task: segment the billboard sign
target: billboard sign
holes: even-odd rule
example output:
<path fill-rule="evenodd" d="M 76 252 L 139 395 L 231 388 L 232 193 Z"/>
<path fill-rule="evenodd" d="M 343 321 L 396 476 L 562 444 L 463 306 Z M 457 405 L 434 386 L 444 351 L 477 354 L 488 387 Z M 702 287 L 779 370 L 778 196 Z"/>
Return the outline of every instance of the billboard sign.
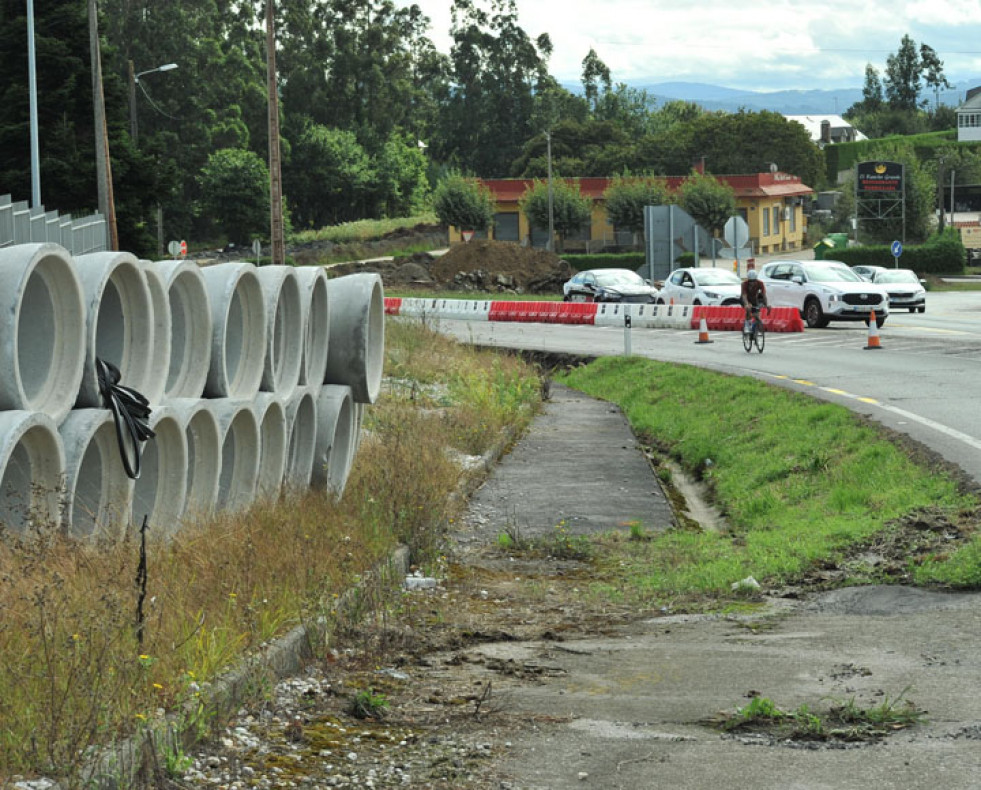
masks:
<path fill-rule="evenodd" d="M 878 195 L 903 192 L 903 175 L 904 167 L 902 163 L 878 161 L 857 162 L 857 190 L 860 196 L 871 197 Z"/>

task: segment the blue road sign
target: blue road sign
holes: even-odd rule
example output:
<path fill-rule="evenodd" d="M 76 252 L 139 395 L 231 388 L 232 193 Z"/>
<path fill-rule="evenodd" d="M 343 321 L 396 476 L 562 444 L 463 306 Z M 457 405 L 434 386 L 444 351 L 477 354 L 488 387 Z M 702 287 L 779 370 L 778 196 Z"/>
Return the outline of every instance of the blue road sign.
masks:
<path fill-rule="evenodd" d="M 897 240 L 892 242 L 891 249 L 892 254 L 895 258 L 899 258 L 903 251 L 903 246 L 901 242 Z"/>

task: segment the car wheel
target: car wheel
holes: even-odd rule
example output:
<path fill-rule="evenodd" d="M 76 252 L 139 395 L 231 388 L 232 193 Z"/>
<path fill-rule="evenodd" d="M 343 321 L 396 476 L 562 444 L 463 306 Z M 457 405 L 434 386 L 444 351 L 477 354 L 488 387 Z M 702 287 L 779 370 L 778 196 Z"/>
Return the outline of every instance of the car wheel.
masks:
<path fill-rule="evenodd" d="M 701 302 L 697 299 L 692 302 L 693 306 L 701 306 Z"/>
<path fill-rule="evenodd" d="M 830 321 L 824 315 L 819 302 L 815 299 L 811 298 L 806 301 L 804 307 L 804 319 L 809 328 L 823 328 L 827 326 Z"/>
<path fill-rule="evenodd" d="M 909 308 L 909 313 L 911 313 L 912 314 L 917 312 L 917 308 L 913 307 Z"/>
<path fill-rule="evenodd" d="M 655 303 L 658 305 L 665 305 L 666 303 L 664 299 L 660 297 L 658 297 Z"/>
<path fill-rule="evenodd" d="M 925 306 L 918 308 L 918 312 L 920 313 L 924 313 L 925 311 Z"/>

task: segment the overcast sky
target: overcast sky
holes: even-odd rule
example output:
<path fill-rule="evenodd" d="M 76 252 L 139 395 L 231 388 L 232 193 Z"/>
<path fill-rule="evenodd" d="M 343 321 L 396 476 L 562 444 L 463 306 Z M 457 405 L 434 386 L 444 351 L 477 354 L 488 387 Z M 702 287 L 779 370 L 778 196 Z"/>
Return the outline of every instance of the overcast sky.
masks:
<path fill-rule="evenodd" d="M 897 51 L 905 34 L 937 51 L 950 82 L 972 80 L 981 85 L 981 0 L 918 0 L 910 3 L 893 0 L 743 0 L 517 0 L 519 24 L 532 39 L 547 31 L 554 46 L 549 71 L 563 83 L 580 82 L 582 60 L 592 47 L 611 70 L 614 81 L 699 82 L 756 91 L 861 88 L 868 62 L 884 74 L 887 56 Z M 432 22 L 430 36 L 440 51 L 449 53 L 450 0 L 415 0 Z M 480 8 L 489 9 L 489 0 L 473 0 Z M 412 3 L 396 0 L 397 5 L 406 6 Z"/>

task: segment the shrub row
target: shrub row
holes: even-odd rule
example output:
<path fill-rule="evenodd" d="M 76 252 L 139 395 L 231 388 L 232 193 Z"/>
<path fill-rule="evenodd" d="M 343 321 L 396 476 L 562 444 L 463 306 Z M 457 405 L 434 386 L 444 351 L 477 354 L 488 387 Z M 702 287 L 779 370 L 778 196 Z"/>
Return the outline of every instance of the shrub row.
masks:
<path fill-rule="evenodd" d="M 623 253 L 572 254 L 561 256 L 577 271 L 582 271 L 590 269 L 617 268 L 636 270 L 645 264 L 645 254 L 641 252 Z"/>
<path fill-rule="evenodd" d="M 899 260 L 900 267 L 915 270 L 919 275 L 928 274 L 963 274 L 966 261 L 966 251 L 956 231 L 947 228 L 944 233 L 931 236 L 924 244 L 905 248 Z M 861 245 L 844 249 L 836 249 L 828 253 L 828 257 L 841 261 L 849 265 L 875 265 L 891 267 L 896 265 L 889 245 Z"/>

